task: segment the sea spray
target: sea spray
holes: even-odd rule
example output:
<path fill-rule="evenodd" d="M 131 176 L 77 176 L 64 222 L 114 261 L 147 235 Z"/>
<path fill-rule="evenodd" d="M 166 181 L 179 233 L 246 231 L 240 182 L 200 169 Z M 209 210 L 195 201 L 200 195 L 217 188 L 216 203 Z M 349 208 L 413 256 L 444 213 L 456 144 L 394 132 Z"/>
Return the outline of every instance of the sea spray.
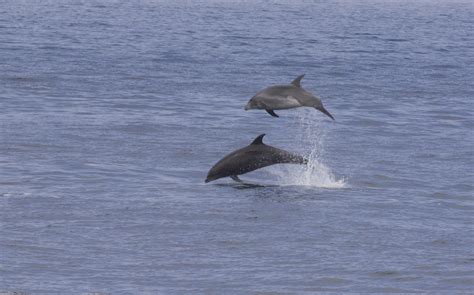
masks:
<path fill-rule="evenodd" d="M 300 119 L 295 122 L 294 130 L 299 130 L 295 143 L 294 150 L 303 149 L 307 151 L 305 156 L 308 160 L 308 164 L 304 166 L 296 165 L 278 165 L 270 168 L 268 172 L 277 177 L 278 185 L 292 185 L 311 186 L 327 188 L 342 188 L 347 185 L 344 179 L 337 179 L 328 166 L 324 165 L 325 143 L 326 130 L 324 126 L 328 123 L 315 118 L 314 110 L 310 109 L 304 109 L 301 113 Z"/>

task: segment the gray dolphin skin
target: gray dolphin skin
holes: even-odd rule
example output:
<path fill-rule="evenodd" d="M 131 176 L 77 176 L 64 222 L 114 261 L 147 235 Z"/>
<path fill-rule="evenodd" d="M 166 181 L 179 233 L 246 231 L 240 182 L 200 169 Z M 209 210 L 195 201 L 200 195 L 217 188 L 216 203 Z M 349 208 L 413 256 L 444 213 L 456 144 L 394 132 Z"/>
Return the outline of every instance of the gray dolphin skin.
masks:
<path fill-rule="evenodd" d="M 304 157 L 264 144 L 262 140 L 265 134 L 261 134 L 249 145 L 241 149 L 235 151 L 229 154 L 216 163 L 210 170 L 205 181 L 207 183 L 214 180 L 225 177 L 230 177 L 235 181 L 242 182 L 237 176 L 243 174 L 268 166 L 281 163 L 298 164 L 307 164 L 308 161 Z"/>
<path fill-rule="evenodd" d="M 325 109 L 319 97 L 318 97 L 307 91 L 301 87 L 301 81 L 304 76 L 304 73 L 292 81 L 290 85 L 277 85 L 266 88 L 260 91 L 253 97 L 250 100 L 245 107 L 245 110 L 256 109 L 264 109 L 271 115 L 275 117 L 280 117 L 273 111 L 300 107 L 313 107 L 330 117 L 331 119 L 335 120 L 333 116 Z"/>

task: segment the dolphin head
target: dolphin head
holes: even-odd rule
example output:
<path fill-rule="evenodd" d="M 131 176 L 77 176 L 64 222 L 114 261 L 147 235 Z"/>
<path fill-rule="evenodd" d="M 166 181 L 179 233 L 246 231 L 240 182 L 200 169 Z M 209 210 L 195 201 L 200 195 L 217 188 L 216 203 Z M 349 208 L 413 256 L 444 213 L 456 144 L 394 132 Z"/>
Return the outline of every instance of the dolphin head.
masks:
<path fill-rule="evenodd" d="M 313 101 L 312 99 L 312 106 L 323 113 L 329 117 L 333 120 L 335 120 L 333 116 L 329 113 L 323 105 L 320 97 L 309 93 L 314 99 Z"/>
<path fill-rule="evenodd" d="M 207 183 L 211 181 L 215 180 L 218 178 L 214 175 L 209 175 L 211 174 L 210 171 L 205 180 L 205 183 Z"/>
<path fill-rule="evenodd" d="M 211 181 L 215 180 L 218 178 L 208 176 L 205 180 L 205 183 L 207 183 Z"/>
<path fill-rule="evenodd" d="M 255 100 L 254 102 L 253 98 L 250 100 L 249 101 L 244 108 L 245 111 L 255 108 Z"/>
<path fill-rule="evenodd" d="M 211 181 L 213 181 L 222 177 L 219 172 L 217 168 L 216 167 L 212 167 L 210 171 L 209 171 L 207 176 L 205 180 L 205 183 L 207 183 Z"/>
<path fill-rule="evenodd" d="M 325 109 L 325 107 L 321 104 L 320 106 L 314 107 L 329 117 L 333 120 L 335 120 L 333 116 Z"/>
<path fill-rule="evenodd" d="M 244 109 L 245 110 L 257 109 L 261 109 L 262 107 L 262 106 L 257 96 L 254 96 L 249 100 Z"/>

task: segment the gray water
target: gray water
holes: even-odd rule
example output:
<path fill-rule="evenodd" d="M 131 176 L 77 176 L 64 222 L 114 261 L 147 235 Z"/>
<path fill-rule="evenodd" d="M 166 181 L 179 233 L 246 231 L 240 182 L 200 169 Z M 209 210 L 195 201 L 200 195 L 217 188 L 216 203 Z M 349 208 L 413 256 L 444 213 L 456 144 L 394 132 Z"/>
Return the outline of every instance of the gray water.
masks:
<path fill-rule="evenodd" d="M 474 290 L 473 210 L 474 172 L 474 3 L 467 1 L 278 1 L 268 4 L 262 1 L 127 1 L 6 1 L 0 2 L 0 292 L 20 291 L 30 294 L 78 294 L 96 292 L 111 294 L 211 294 L 234 293 L 257 294 L 336 292 L 382 293 L 387 292 L 468 293 Z M 227 178 L 204 184 L 208 169 L 224 155 L 246 145 L 261 133 L 266 133 L 265 143 L 311 157 L 309 167 L 277 165 L 244 175 L 241 179 L 261 186 L 240 185 Z M 243 111 L 244 104 L 259 90 L 272 84 L 285 84 L 304 72 L 303 87 L 321 97 L 327 109 L 337 118 L 334 122 L 315 109 L 303 108 L 277 112 L 281 118 L 273 118 L 263 111 Z"/>

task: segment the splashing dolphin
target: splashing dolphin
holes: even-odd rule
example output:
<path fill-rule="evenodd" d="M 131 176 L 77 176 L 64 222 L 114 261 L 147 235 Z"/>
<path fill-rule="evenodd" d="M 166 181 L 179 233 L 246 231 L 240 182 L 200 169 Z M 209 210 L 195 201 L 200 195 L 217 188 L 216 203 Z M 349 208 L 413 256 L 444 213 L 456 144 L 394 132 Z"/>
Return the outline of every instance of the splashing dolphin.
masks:
<path fill-rule="evenodd" d="M 264 167 L 280 163 L 303 164 L 307 164 L 307 160 L 301 156 L 264 144 L 262 140 L 265 134 L 261 134 L 249 145 L 241 149 L 235 151 L 229 154 L 216 163 L 210 170 L 205 181 L 206 183 L 224 177 L 231 177 L 234 181 L 241 182 L 238 176 Z"/>
<path fill-rule="evenodd" d="M 307 106 L 305 107 L 314 107 L 328 116 L 332 119 L 335 120 L 333 116 L 325 109 L 319 97 L 316 96 L 302 88 L 300 83 L 305 74 L 302 74 L 292 81 L 290 85 L 277 85 L 266 88 L 260 91 L 253 97 L 250 100 L 245 107 L 245 110 L 256 109 L 264 109 L 271 115 L 275 117 L 279 117 L 273 110 L 278 110 Z"/>

